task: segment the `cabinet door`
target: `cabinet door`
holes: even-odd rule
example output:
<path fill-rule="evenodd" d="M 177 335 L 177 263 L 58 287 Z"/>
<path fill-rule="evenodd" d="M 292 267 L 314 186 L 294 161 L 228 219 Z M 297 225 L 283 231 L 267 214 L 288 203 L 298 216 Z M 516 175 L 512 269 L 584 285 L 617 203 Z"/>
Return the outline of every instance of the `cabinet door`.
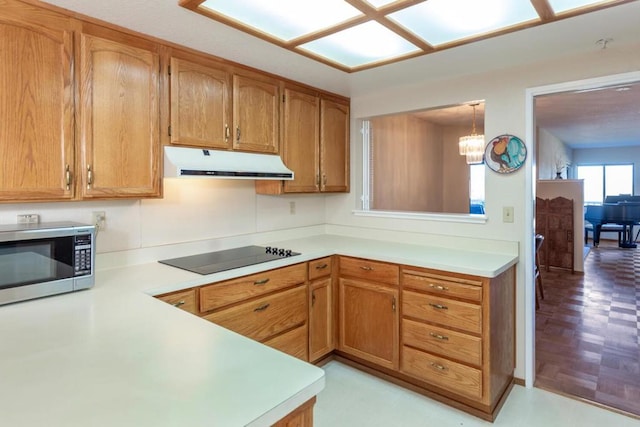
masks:
<path fill-rule="evenodd" d="M 347 105 L 323 99 L 321 101 L 320 130 L 320 142 L 321 152 L 320 156 L 321 184 L 321 191 L 326 192 L 349 192 L 349 106 Z"/>
<path fill-rule="evenodd" d="M 277 153 L 279 137 L 279 102 L 279 88 L 277 82 L 262 81 L 239 75 L 233 75 L 233 108 L 234 136 L 233 148 L 238 150 L 267 153 Z"/>
<path fill-rule="evenodd" d="M 159 85 L 159 55 L 148 46 L 136 47 L 135 40 L 131 36 L 127 37 L 126 44 L 82 33 L 80 53 L 80 132 L 82 151 L 81 166 L 82 172 L 81 191 L 84 198 L 152 197 L 160 195 Z"/>
<path fill-rule="evenodd" d="M 398 369 L 398 333 L 399 329 L 397 304 L 398 298 L 398 290 L 393 288 L 366 282 L 344 279 L 340 279 L 339 286 L 340 291 L 339 300 L 339 315 L 340 328 L 339 347 L 342 351 L 391 369 Z"/>
<path fill-rule="evenodd" d="M 310 284 L 309 319 L 309 360 L 314 361 L 324 356 L 332 351 L 334 347 L 333 343 L 332 298 L 331 286 L 332 282 L 331 278 L 315 281 Z"/>
<path fill-rule="evenodd" d="M 0 200 L 6 201 L 31 200 L 59 200 L 70 199 L 73 195 L 71 180 L 74 172 L 73 155 L 73 140 L 72 33 L 63 28 L 47 27 L 37 20 L 56 20 L 45 13 L 34 14 L 33 18 L 26 13 L 8 9 L 0 14 L 0 118 Z"/>
<path fill-rule="evenodd" d="M 284 192 L 315 192 L 319 191 L 320 178 L 319 173 L 319 101 L 318 97 L 288 89 L 285 90 L 284 113 L 283 146 L 283 159 L 288 168 L 294 171 L 294 181 L 284 181 Z"/>
<path fill-rule="evenodd" d="M 171 61 L 171 144 L 227 149 L 231 148 L 231 137 L 230 133 L 231 119 L 230 90 L 230 74 L 225 70 L 199 64 L 174 57 Z"/>

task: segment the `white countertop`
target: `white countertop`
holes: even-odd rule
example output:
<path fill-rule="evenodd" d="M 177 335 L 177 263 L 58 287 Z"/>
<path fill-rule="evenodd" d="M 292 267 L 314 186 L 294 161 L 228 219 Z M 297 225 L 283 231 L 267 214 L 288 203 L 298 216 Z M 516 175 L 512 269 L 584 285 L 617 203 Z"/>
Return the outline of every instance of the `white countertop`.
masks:
<path fill-rule="evenodd" d="M 297 256 L 205 276 L 157 263 L 151 263 L 98 271 L 95 287 L 89 290 L 3 306 L 0 311 L 0 420 L 7 426 L 197 426 L 269 426 L 321 391 L 324 386 L 324 373 L 321 369 L 262 345 L 148 296 L 241 276 L 334 254 L 339 254 L 490 277 L 494 277 L 515 264 L 518 258 L 512 255 L 483 253 L 325 235 L 270 244 L 303 253 Z"/>

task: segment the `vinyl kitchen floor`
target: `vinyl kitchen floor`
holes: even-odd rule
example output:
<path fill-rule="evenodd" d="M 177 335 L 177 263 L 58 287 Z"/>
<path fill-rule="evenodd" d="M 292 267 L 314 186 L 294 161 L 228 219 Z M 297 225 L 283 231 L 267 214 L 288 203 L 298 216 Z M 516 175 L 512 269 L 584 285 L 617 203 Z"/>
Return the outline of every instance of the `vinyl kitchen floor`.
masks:
<path fill-rule="evenodd" d="M 593 426 L 620 427 L 640 427 L 640 420 L 629 417 L 576 400 L 536 388 L 528 389 L 515 385 L 493 425 L 492 424 L 380 379 L 335 361 L 331 361 L 323 367 L 326 373 L 326 387 L 318 396 L 314 414 L 314 427 L 475 427 L 479 426 L 512 427 L 589 427 Z"/>

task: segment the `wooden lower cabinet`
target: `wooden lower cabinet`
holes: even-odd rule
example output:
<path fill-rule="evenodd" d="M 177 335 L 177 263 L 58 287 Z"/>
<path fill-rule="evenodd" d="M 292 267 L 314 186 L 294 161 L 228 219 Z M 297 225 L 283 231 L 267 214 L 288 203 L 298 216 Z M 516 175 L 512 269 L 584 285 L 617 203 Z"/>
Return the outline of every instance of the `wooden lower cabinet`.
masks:
<path fill-rule="evenodd" d="M 392 287 L 367 282 L 341 278 L 339 282 L 339 350 L 390 369 L 397 369 L 398 363 L 398 312 L 397 308 L 398 300 L 398 290 Z"/>
<path fill-rule="evenodd" d="M 188 289 L 186 290 L 157 296 L 157 298 L 165 302 L 190 313 L 198 315 L 198 310 L 196 302 L 196 289 Z"/>
<path fill-rule="evenodd" d="M 402 323 L 400 372 L 408 376 L 412 382 L 440 396 L 447 402 L 487 420 L 493 420 L 512 385 L 515 363 L 515 266 L 494 278 L 484 278 L 438 271 L 405 267 L 402 276 Z"/>
<path fill-rule="evenodd" d="M 347 361 L 366 370 L 405 385 L 428 396 L 490 421 L 495 418 L 512 385 L 515 365 L 515 266 L 492 279 L 349 257 L 333 256 L 160 296 L 162 300 L 305 361 L 318 362 L 334 352 Z M 312 401 L 274 425 L 279 426 L 312 426 Z"/>
<path fill-rule="evenodd" d="M 282 419 L 274 424 L 273 427 L 313 427 L 313 408 L 315 404 L 316 398 L 313 397 Z"/>
<path fill-rule="evenodd" d="M 203 316 L 206 319 L 254 340 L 264 341 L 288 330 L 306 323 L 307 317 L 307 292 L 303 285 L 298 287 L 260 298 L 251 300 L 238 305 Z"/>

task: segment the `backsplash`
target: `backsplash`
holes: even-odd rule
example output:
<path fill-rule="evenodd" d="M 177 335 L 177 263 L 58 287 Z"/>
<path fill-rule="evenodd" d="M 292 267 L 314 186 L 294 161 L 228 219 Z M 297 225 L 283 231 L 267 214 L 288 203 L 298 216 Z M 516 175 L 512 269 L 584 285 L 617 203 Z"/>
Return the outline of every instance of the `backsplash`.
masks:
<path fill-rule="evenodd" d="M 93 211 L 104 211 L 106 215 L 106 228 L 97 234 L 97 252 L 102 253 L 128 250 L 256 233 L 321 224 L 325 224 L 325 195 L 270 196 L 255 195 L 253 180 L 183 179 L 164 179 L 164 197 L 159 199 L 40 203 L 0 204 L 0 224 L 15 224 L 17 214 L 35 213 L 40 215 L 41 222 L 68 221 L 91 223 Z"/>

